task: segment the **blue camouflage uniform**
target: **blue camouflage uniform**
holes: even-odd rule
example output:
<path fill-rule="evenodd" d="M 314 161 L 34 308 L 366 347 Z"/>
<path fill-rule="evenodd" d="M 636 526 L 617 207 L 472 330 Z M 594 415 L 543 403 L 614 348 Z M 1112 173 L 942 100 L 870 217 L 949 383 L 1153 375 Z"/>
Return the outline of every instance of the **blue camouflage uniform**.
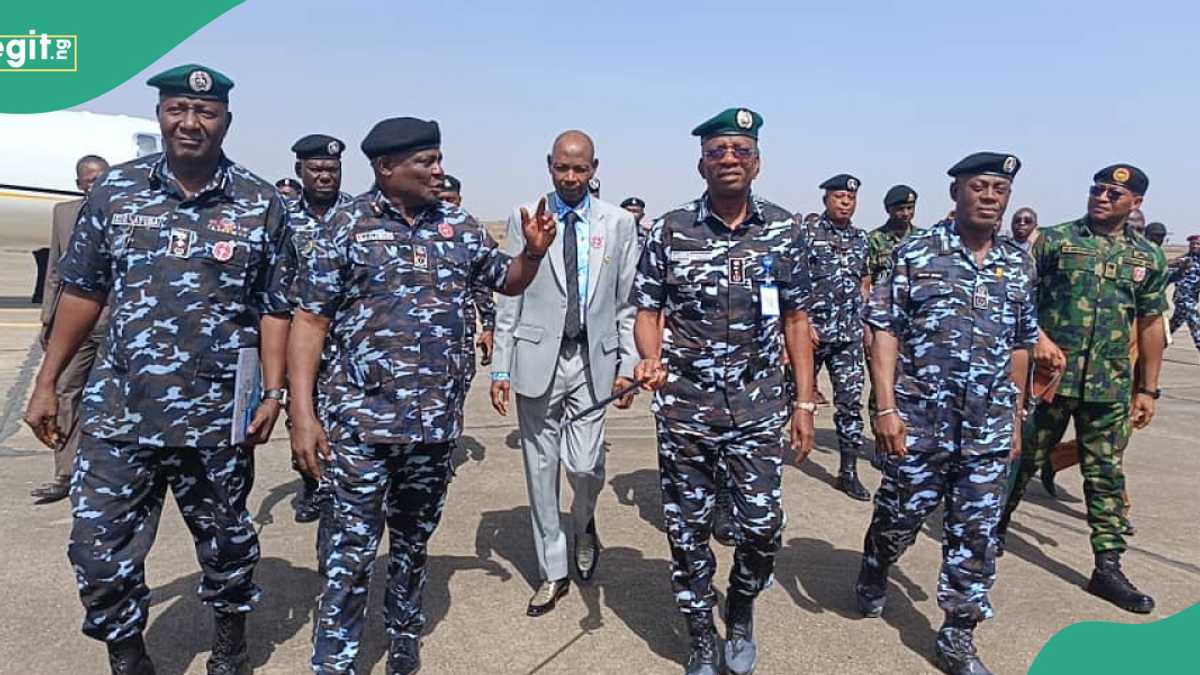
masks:
<path fill-rule="evenodd" d="M 886 580 L 886 570 L 912 544 L 925 518 L 944 503 L 943 563 L 939 579 L 938 600 L 947 616 L 973 623 L 993 616 L 987 594 L 994 581 L 997 544 L 993 533 L 1004 505 L 1008 456 L 1012 447 L 1016 388 L 1010 376 L 1012 351 L 1033 347 L 1038 336 L 1035 296 L 1036 270 L 1030 257 L 1008 239 L 996 238 L 982 266 L 962 244 L 953 221 L 944 221 L 925 231 L 915 232 L 895 249 L 892 277 L 873 289 L 867 321 L 875 329 L 893 334 L 900 344 L 894 401 L 907 428 L 905 457 L 887 455 L 871 524 L 865 537 L 863 565 L 873 578 Z M 858 588 L 860 595 L 882 599 L 885 588 Z"/>
<path fill-rule="evenodd" d="M 1195 344 L 1200 350 L 1200 315 L 1197 304 L 1200 293 L 1200 254 L 1189 253 L 1184 257 L 1188 260 L 1171 273 L 1169 281 L 1175 283 L 1175 289 L 1173 297 L 1174 310 L 1169 322 L 1169 333 L 1175 333 L 1185 322 L 1188 326 Z"/>
<path fill-rule="evenodd" d="M 303 257 L 294 292 L 299 309 L 330 318 L 336 357 L 322 383 L 332 446 L 333 534 L 325 566 L 325 589 L 318 605 L 312 666 L 316 673 L 351 673 L 362 633 L 370 574 L 385 522 L 389 530 L 388 581 L 384 603 L 386 628 L 391 636 L 418 637 L 424 625 L 420 596 L 426 579 L 426 545 L 439 522 L 451 473 L 451 447 L 461 434 L 467 371 L 465 313 L 472 283 L 498 290 L 504 285 L 511 261 L 470 214 L 448 203 L 432 204 L 410 224 L 376 188 L 334 213 L 327 235 Z"/>
<path fill-rule="evenodd" d="M 869 248 L 866 233 L 853 225 L 838 226 L 824 214 L 817 223 L 804 227 L 812 284 L 811 305 L 809 311 L 810 322 L 820 338 L 820 343 L 814 349 L 815 372 L 826 366 L 833 384 L 835 409 L 834 418 L 840 452 L 844 455 L 858 456 L 864 444 L 864 425 L 861 410 L 864 381 L 863 318 L 865 303 L 862 291 L 862 282 L 868 275 Z"/>
<path fill-rule="evenodd" d="M 709 546 L 717 488 L 718 465 L 722 464 L 732 485 L 732 515 L 738 535 L 728 593 L 751 601 L 770 584 L 786 518 L 782 506 L 781 480 L 784 448 L 781 435 L 789 415 L 782 363 L 782 316 L 763 316 L 759 298 L 761 287 L 775 285 L 782 312 L 807 308 L 809 281 L 806 257 L 800 253 L 799 230 L 789 211 L 752 195 L 749 219 L 732 231 L 710 210 L 707 195 L 662 216 L 653 226 L 641 258 L 630 302 L 639 308 L 665 312 L 669 337 L 663 348 L 668 381 L 656 394 L 651 409 L 656 414 L 664 518 L 672 556 L 672 584 L 679 609 L 684 613 L 709 612 L 717 600 L 712 585 L 716 562 Z"/>
<path fill-rule="evenodd" d="M 223 156 L 212 180 L 197 195 L 187 198 L 160 153 L 114 167 L 97 182 L 86 202 L 61 267 L 62 283 L 88 293 L 107 293 L 112 315 L 105 356 L 94 367 L 82 399 L 83 438 L 71 487 L 74 521 L 68 550 L 86 612 L 83 631 L 91 637 L 112 642 L 140 633 L 147 621 L 149 598 L 143 563 L 153 541 L 168 485 L 194 538 L 202 573 L 199 596 L 219 613 L 249 612 L 261 593 L 251 578 L 260 550 L 245 503 L 253 481 L 253 450 L 230 444 L 238 349 L 258 347 L 261 315 L 289 313 L 282 258 L 286 255 L 285 207 L 273 186 Z"/>

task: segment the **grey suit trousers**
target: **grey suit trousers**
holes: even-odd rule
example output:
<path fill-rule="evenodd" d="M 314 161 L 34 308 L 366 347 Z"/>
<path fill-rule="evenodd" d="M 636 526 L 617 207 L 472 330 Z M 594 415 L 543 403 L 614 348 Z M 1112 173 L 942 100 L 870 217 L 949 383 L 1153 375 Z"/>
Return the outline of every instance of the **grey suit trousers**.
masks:
<path fill-rule="evenodd" d="M 80 443 L 81 427 L 79 416 L 83 392 L 92 368 L 105 337 L 103 333 L 94 332 L 86 338 L 60 375 L 56 389 L 59 405 L 57 419 L 58 426 L 66 439 L 65 443 L 54 451 L 55 479 L 69 479 L 73 472 L 73 462 Z"/>
<path fill-rule="evenodd" d="M 604 432 L 604 409 L 598 410 L 569 425 L 567 419 L 595 403 L 597 399 L 592 388 L 585 343 L 564 340 L 550 387 L 544 395 L 536 398 L 516 396 L 516 402 L 535 543 L 541 573 L 544 580 L 556 580 L 568 577 L 569 566 L 566 534 L 560 522 L 560 462 L 563 466 L 575 496 L 570 517 L 573 535 L 583 532 L 593 517 L 597 498 L 604 485 L 605 471 L 603 444 Z"/>

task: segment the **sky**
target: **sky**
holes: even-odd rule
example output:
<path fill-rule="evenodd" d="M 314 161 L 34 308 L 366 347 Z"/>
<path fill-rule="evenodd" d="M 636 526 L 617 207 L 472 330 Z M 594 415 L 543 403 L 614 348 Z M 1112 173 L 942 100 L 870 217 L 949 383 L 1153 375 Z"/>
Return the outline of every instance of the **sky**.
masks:
<path fill-rule="evenodd" d="M 1081 216 L 1092 175 L 1103 166 L 1124 161 L 1144 169 L 1151 180 L 1144 208 L 1148 220 L 1165 221 L 1174 241 L 1200 229 L 1188 181 L 1200 175 L 1200 144 L 1197 133 L 1200 4 L 1180 2 L 752 2 L 464 2 L 422 3 L 249 0 L 208 25 L 121 87 L 75 109 L 152 116 L 156 94 L 143 83 L 159 70 L 193 61 L 219 69 L 236 81 L 230 98 L 235 120 L 224 148 L 231 157 L 271 181 L 292 174 L 291 143 L 307 133 L 327 133 L 347 141 L 344 189 L 355 194 L 369 187 L 370 170 L 357 145 L 375 122 L 396 115 L 438 120 L 447 171 L 463 180 L 464 206 L 481 220 L 504 219 L 513 207 L 551 189 L 544 158 L 558 132 L 578 127 L 595 138 L 603 198 L 616 203 L 633 194 L 644 198 L 654 216 L 697 196 L 705 189 L 696 171 L 699 142 L 689 134 L 695 125 L 727 107 L 750 107 L 766 119 L 759 138 L 764 162 L 755 192 L 793 211 L 820 210 L 819 182 L 844 171 L 862 179 L 856 225 L 871 230 L 885 220 L 881 197 L 892 184 L 907 183 L 919 193 L 917 223 L 934 223 L 951 208 L 946 169 L 972 151 L 989 150 L 1014 154 L 1022 160 L 1008 215 L 1024 204 L 1036 209 L 1044 226 Z"/>

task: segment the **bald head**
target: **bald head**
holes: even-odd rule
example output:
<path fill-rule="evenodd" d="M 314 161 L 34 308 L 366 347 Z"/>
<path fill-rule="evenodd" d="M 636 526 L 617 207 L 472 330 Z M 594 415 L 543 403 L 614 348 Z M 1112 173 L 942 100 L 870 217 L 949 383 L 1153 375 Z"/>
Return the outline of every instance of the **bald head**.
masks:
<path fill-rule="evenodd" d="M 579 130 L 569 130 L 562 133 L 555 139 L 551 152 L 547 157 L 548 168 L 558 196 L 567 204 L 573 206 L 581 202 L 587 196 L 588 184 L 598 166 L 593 143 L 588 135 Z"/>

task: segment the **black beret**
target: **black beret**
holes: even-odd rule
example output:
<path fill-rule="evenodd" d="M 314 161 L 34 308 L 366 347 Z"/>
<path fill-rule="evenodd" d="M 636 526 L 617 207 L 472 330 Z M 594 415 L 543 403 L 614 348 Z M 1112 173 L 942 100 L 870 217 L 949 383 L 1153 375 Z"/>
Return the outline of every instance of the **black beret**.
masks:
<path fill-rule="evenodd" d="M 1143 171 L 1129 164 L 1116 164 L 1104 168 L 1097 172 L 1093 177 L 1094 182 L 1099 183 L 1112 184 L 1127 188 L 1132 192 L 1140 196 L 1144 195 L 1148 186 L 1148 178 Z"/>
<path fill-rule="evenodd" d="M 967 175 L 993 175 L 1013 179 L 1021 167 L 1021 162 L 1017 157 L 1008 154 L 989 152 L 977 152 L 964 158 L 950 168 L 947 172 L 950 177 L 957 177 Z"/>
<path fill-rule="evenodd" d="M 884 198 L 884 205 L 886 209 L 897 205 L 915 203 L 917 198 L 917 193 L 910 186 L 900 184 L 894 186 L 887 191 Z"/>
<path fill-rule="evenodd" d="M 820 189 L 831 191 L 843 191 L 857 192 L 860 186 L 860 181 L 855 177 L 848 174 L 838 174 L 828 179 L 819 185 Z"/>
<path fill-rule="evenodd" d="M 1145 235 L 1156 234 L 1166 235 L 1167 231 L 1165 224 L 1158 222 L 1151 222 L 1145 227 Z"/>
<path fill-rule="evenodd" d="M 234 83 L 225 75 L 214 69 L 196 64 L 185 64 L 162 72 L 150 78 L 146 84 L 159 90 L 161 96 L 179 96 L 228 102 L 228 91 L 234 87 Z"/>
<path fill-rule="evenodd" d="M 415 152 L 440 147 L 440 131 L 436 121 L 425 121 L 410 117 L 388 118 L 376 124 L 362 141 L 361 148 L 365 155 L 370 159 L 390 154 Z"/>
<path fill-rule="evenodd" d="M 455 177 L 445 173 L 442 183 L 442 189 L 445 191 L 458 193 L 461 192 L 461 181 Z"/>
<path fill-rule="evenodd" d="M 623 208 L 629 207 L 631 206 L 645 208 L 645 202 L 641 199 L 637 197 L 629 197 L 622 201 L 619 205 Z"/>
<path fill-rule="evenodd" d="M 276 188 L 290 187 L 298 192 L 302 190 L 303 188 L 302 184 L 294 178 L 284 178 L 279 180 L 275 184 Z"/>
<path fill-rule="evenodd" d="M 700 137 L 702 141 L 712 137 L 730 135 L 740 135 L 757 139 L 759 130 L 764 120 L 757 112 L 744 108 L 729 108 L 703 122 L 692 130 L 692 135 Z"/>
<path fill-rule="evenodd" d="M 291 150 L 296 154 L 296 158 L 300 160 L 309 159 L 340 159 L 341 155 L 345 148 L 345 143 L 334 137 L 322 134 L 313 134 L 302 137 L 291 146 Z"/>

